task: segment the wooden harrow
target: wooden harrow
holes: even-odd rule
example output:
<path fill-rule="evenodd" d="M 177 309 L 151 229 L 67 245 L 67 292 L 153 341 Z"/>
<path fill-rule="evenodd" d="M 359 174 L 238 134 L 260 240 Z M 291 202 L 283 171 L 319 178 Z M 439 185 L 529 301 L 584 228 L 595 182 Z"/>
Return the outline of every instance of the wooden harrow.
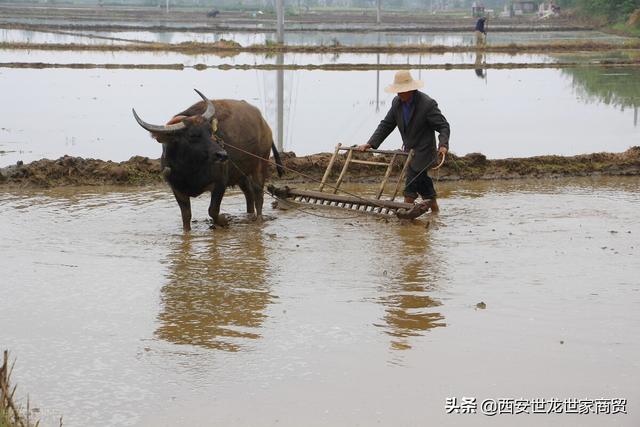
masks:
<path fill-rule="evenodd" d="M 354 158 L 355 147 L 344 147 L 338 143 L 317 190 L 307 190 L 285 187 L 279 188 L 272 185 L 268 185 L 268 191 L 279 201 L 283 202 L 284 207 L 292 202 L 308 205 L 334 207 L 371 214 L 389 216 L 399 216 L 403 218 L 415 218 L 426 212 L 426 209 L 417 209 L 415 204 L 395 201 L 404 179 L 408 167 L 414 154 L 413 149 L 409 152 L 378 150 L 367 150 L 367 153 L 373 153 L 391 155 L 391 160 L 387 162 L 379 160 L 373 161 Z M 338 194 L 341 185 L 351 164 L 361 164 L 373 166 L 386 167 L 385 173 L 374 198 L 366 197 L 361 197 L 351 193 L 347 194 Z M 396 181 L 389 199 L 382 198 L 392 172 L 393 166 L 397 159 L 404 159 L 404 164 L 401 172 Z M 342 150 L 347 152 L 345 162 L 335 184 L 329 184 L 328 180 L 337 157 Z"/>

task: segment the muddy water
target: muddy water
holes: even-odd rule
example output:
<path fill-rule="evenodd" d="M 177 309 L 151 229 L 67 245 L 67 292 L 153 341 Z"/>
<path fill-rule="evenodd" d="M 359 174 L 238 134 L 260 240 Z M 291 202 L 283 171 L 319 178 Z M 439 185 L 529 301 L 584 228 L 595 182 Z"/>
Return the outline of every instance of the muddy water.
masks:
<path fill-rule="evenodd" d="M 13 349 L 18 358 L 15 376 L 39 407 L 45 425 L 57 425 L 58 415 L 64 414 L 64 425 L 407 425 L 513 425 L 512 416 L 445 415 L 446 397 L 507 398 L 628 398 L 627 415 L 553 416 L 518 416 L 518 424 L 571 426 L 636 425 L 639 419 L 640 292 L 637 208 L 640 202 L 639 178 L 440 184 L 442 214 L 409 224 L 364 217 L 345 219 L 318 218 L 299 211 L 267 211 L 269 220 L 262 224 L 246 223 L 241 196 L 233 193 L 223 201 L 223 210 L 233 218 L 230 229 L 210 230 L 206 217 L 207 199 L 198 199 L 194 207 L 195 228 L 189 235 L 182 234 L 177 206 L 164 187 L 127 191 L 119 189 L 66 189 L 41 192 L 0 192 L 0 267 L 3 272 L 0 303 L 1 345 Z M 352 187 L 365 194 L 374 188 Z M 347 214 L 322 211 L 330 217 Z"/>
<path fill-rule="evenodd" d="M 75 43 L 84 44 L 107 43 L 122 44 L 127 42 L 119 40 L 92 39 L 92 35 L 109 38 L 166 43 L 177 43 L 193 41 L 207 43 L 223 39 L 235 41 L 245 46 L 275 41 L 275 34 L 268 32 L 214 32 L 207 33 L 197 32 L 157 32 L 139 31 L 105 32 L 77 31 L 66 35 L 36 31 L 0 29 L 0 40 L 14 42 L 51 43 Z M 380 33 L 374 32 L 357 33 L 351 32 L 306 32 L 286 31 L 285 36 L 285 43 L 297 45 L 331 45 L 337 43 L 350 46 L 361 45 L 398 45 L 421 44 L 452 46 L 473 45 L 476 41 L 471 27 L 468 33 L 421 33 L 401 32 Z M 551 32 L 492 32 L 487 41 L 491 44 L 503 44 L 516 43 L 520 44 L 591 40 L 601 42 L 622 43 L 629 38 L 607 34 L 596 31 L 569 31 Z"/>
<path fill-rule="evenodd" d="M 149 122 L 163 123 L 176 113 L 198 100 L 192 88 L 197 88 L 212 97 L 244 99 L 260 108 L 277 134 L 276 71 L 243 70 L 171 71 L 128 70 L 0 69 L 0 90 L 5 100 L 1 108 L 3 122 L 0 126 L 0 166 L 47 157 L 56 158 L 65 154 L 112 160 L 124 160 L 134 155 L 158 157 L 161 149 L 132 119 L 132 106 Z M 436 99 L 452 126 L 451 149 L 458 154 L 481 152 L 493 158 L 550 154 L 569 155 L 601 151 L 623 151 L 639 142 L 640 73 L 637 68 L 581 67 L 579 75 L 572 69 L 472 70 L 413 70 L 415 77 L 425 80 L 425 91 Z M 300 155 L 332 150 L 338 142 L 351 145 L 366 142 L 385 113 L 392 98 L 382 90 L 393 78 L 394 71 L 284 71 L 282 148 Z M 384 144 L 385 148 L 398 148 L 401 144 L 399 134 L 395 131 Z M 40 94 L 36 101 L 28 94 Z"/>
<path fill-rule="evenodd" d="M 249 66 L 280 63 L 276 54 L 260 55 L 244 53 L 198 54 L 184 54 L 173 52 L 94 52 L 13 49 L 0 51 L 2 62 L 47 63 L 60 64 L 78 63 L 89 64 L 181 64 L 188 66 L 202 64 L 210 66 L 216 66 L 224 64 Z M 471 52 L 450 52 L 439 54 L 344 54 L 310 54 L 290 53 L 282 55 L 282 65 L 360 64 L 414 64 L 418 66 L 430 64 L 473 64 L 476 60 L 476 54 Z M 557 62 L 553 56 L 541 54 L 511 54 L 489 53 L 482 56 L 482 61 L 488 63 L 548 63 Z M 579 54 L 572 55 L 575 62 L 584 63 L 598 59 L 607 59 L 628 60 L 631 55 L 620 51 L 603 53 Z"/>
<path fill-rule="evenodd" d="M 126 42 L 101 39 L 95 38 L 85 33 L 69 34 L 64 34 L 52 32 L 40 31 L 33 31 L 9 29 L 0 29 L 0 39 L 2 42 L 17 43 L 35 43 L 39 44 L 43 43 L 64 44 L 125 44 Z"/>
<path fill-rule="evenodd" d="M 367 32 L 363 33 L 343 32 L 303 32 L 287 31 L 285 35 L 285 43 L 299 45 L 330 45 L 336 43 L 352 46 L 361 45 L 398 45 L 421 44 L 452 46 L 463 45 L 473 45 L 475 41 L 473 32 L 461 33 L 401 33 L 395 32 L 385 33 Z M 192 33 L 177 33 L 126 32 L 122 33 L 95 33 L 101 35 L 151 41 L 156 41 L 176 43 L 195 40 L 205 42 L 211 42 L 221 39 L 233 40 L 245 46 L 255 44 L 263 44 L 269 41 L 276 41 L 275 34 L 271 33 L 220 33 L 214 34 Z M 569 32 L 524 32 L 512 33 L 504 32 L 491 34 L 489 42 L 493 44 L 524 43 L 538 43 L 542 42 L 580 40 L 588 39 L 604 42 L 620 43 L 630 39 L 594 31 L 571 31 Z"/>

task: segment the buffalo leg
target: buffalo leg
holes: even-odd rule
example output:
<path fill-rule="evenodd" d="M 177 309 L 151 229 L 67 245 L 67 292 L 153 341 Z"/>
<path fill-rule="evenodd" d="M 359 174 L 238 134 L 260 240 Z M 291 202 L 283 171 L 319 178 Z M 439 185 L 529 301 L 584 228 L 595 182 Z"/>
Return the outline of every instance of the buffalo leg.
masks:
<path fill-rule="evenodd" d="M 228 225 L 228 222 L 224 215 L 219 214 L 221 202 L 225 192 L 225 186 L 221 185 L 215 187 L 211 194 L 211 202 L 209 208 L 209 215 L 213 220 L 215 224 L 223 227 Z"/>
<path fill-rule="evenodd" d="M 264 198 L 263 188 L 264 184 L 263 183 L 259 185 L 258 182 L 261 180 L 252 180 L 252 185 L 251 187 L 253 191 L 255 208 L 256 210 L 256 218 L 259 222 L 263 220 L 262 214 L 262 210 Z"/>
<path fill-rule="evenodd" d="M 244 194 L 246 202 L 246 207 L 247 213 L 251 214 L 255 214 L 255 205 L 254 192 L 249 178 L 246 178 L 240 182 L 239 186 Z"/>
<path fill-rule="evenodd" d="M 174 195 L 177 202 L 180 207 L 183 225 L 183 231 L 191 231 L 191 218 L 192 216 L 191 211 L 190 200 L 189 196 L 184 195 L 174 190 Z"/>

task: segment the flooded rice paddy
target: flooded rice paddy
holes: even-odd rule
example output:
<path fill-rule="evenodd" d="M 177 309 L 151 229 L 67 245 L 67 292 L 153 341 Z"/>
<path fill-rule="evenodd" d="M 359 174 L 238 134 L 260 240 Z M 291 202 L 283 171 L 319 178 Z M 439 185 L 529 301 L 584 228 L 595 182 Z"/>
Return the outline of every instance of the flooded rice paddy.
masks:
<path fill-rule="evenodd" d="M 4 276 L 0 306 L 3 343 L 19 357 L 16 372 L 21 387 L 40 408 L 43 425 L 57 425 L 60 414 L 67 426 L 138 425 L 386 425 L 513 425 L 513 416 L 447 415 L 444 410 L 446 397 L 507 398 L 628 398 L 627 415 L 518 415 L 518 425 L 538 426 L 543 416 L 545 425 L 569 426 L 636 425 L 639 419 L 640 345 L 636 337 L 640 326 L 638 178 L 438 184 L 442 213 L 410 224 L 367 217 L 344 219 L 317 218 L 298 211 L 266 211 L 269 220 L 259 225 L 245 219 L 243 198 L 235 192 L 223 200 L 223 211 L 232 216 L 231 228 L 210 230 L 204 197 L 195 202 L 193 232 L 182 233 L 178 209 L 168 189 L 81 188 L 0 193 L 0 266 Z M 360 185 L 350 189 L 367 194 L 375 189 Z"/>
<path fill-rule="evenodd" d="M 517 64 L 534 63 L 553 63 L 559 61 L 555 56 L 540 54 L 522 54 L 488 53 L 481 55 L 471 52 L 457 52 L 414 54 L 389 53 L 371 54 L 345 53 L 314 53 L 257 54 L 242 52 L 223 52 L 216 54 L 186 54 L 175 52 L 117 52 L 68 51 L 23 49 L 0 50 L 3 64 L 15 62 L 29 63 L 72 64 L 76 63 L 89 64 L 182 64 L 186 67 L 199 65 L 216 66 L 232 65 L 237 66 L 257 66 L 266 64 L 288 66 L 320 65 L 324 64 L 349 65 L 369 64 L 374 65 L 396 64 L 400 65 L 413 64 L 417 67 L 433 64 L 473 64 L 479 56 L 482 63 L 513 63 Z M 633 57 L 631 53 L 624 51 L 615 51 L 605 53 L 586 53 L 573 55 L 572 60 L 582 63 L 604 59 L 627 60 Z"/>
<path fill-rule="evenodd" d="M 166 186 L 137 188 L 81 187 L 36 190 L 0 189 L 0 344 L 16 354 L 19 390 L 37 404 L 41 425 L 89 426 L 129 425 L 320 426 L 515 425 L 513 416 L 446 415 L 445 402 L 448 397 L 553 399 L 627 398 L 627 414 L 517 416 L 518 426 L 634 426 L 640 424 L 640 342 L 640 283 L 638 279 L 640 182 L 639 177 L 437 183 L 442 212 L 410 223 L 318 209 L 278 211 L 266 205 L 267 222 L 257 224 L 245 216 L 243 196 L 231 189 L 221 208 L 232 219 L 229 229 L 210 229 L 206 197 L 195 200 L 193 232 L 183 234 L 178 207 Z M 452 126 L 451 150 L 460 155 L 479 151 L 492 158 L 622 151 L 639 144 L 640 68 L 588 65 L 602 60 L 636 58 L 636 51 L 509 55 L 496 53 L 376 54 L 187 55 L 174 53 L 1 50 L 2 63 L 240 65 L 250 69 L 164 70 L 122 69 L 1 69 L 0 166 L 68 155 L 119 161 L 138 155 L 158 158 L 162 149 L 132 120 L 132 106 L 148 121 L 161 123 L 197 100 L 193 87 L 213 98 L 242 98 L 260 108 L 285 149 L 300 155 L 331 151 L 336 144 L 364 144 L 388 109 L 392 98 L 383 91 L 395 71 L 258 70 L 255 65 L 394 64 L 412 67 L 412 75 L 425 81 L 425 91 L 436 99 Z M 5 42 L 123 44 L 128 40 L 167 43 L 232 39 L 246 46 L 271 41 L 271 33 L 129 32 L 80 32 L 67 34 L 0 29 L 0 39 Z M 472 34 L 289 32 L 286 43 L 303 45 L 472 44 Z M 490 33 L 489 44 L 527 43 L 586 39 L 622 44 L 626 39 L 595 32 Z M 577 62 L 579 67 L 488 70 L 484 64 Z M 475 64 L 474 69 L 435 70 L 428 65 Z M 381 148 L 400 148 L 400 137 L 396 131 Z M 351 184 L 351 191 L 371 195 L 375 187 Z M 279 108 L 283 115 L 283 127 L 276 126 Z"/>
<path fill-rule="evenodd" d="M 2 112 L 4 120 L 0 132 L 0 166 L 43 158 L 56 158 L 66 154 L 110 160 L 125 160 L 136 154 L 159 158 L 160 148 L 132 119 L 132 106 L 149 122 L 163 123 L 176 113 L 198 100 L 192 88 L 197 88 L 211 97 L 244 99 L 260 108 L 275 132 L 282 131 L 282 149 L 301 155 L 331 151 L 338 142 L 349 145 L 365 143 L 386 112 L 392 97 L 382 90 L 393 78 L 393 71 L 283 71 L 283 129 L 277 129 L 277 71 L 251 70 L 132 70 L 0 69 L 0 91 L 6 100 Z M 514 157 L 549 154 L 567 155 L 603 151 L 623 151 L 639 143 L 638 110 L 640 103 L 640 71 L 636 68 L 585 67 L 557 69 L 483 70 L 480 63 L 478 70 L 412 70 L 416 77 L 425 80 L 425 91 L 436 99 L 452 126 L 451 149 L 458 155 L 479 151 L 491 158 Z M 383 146 L 390 149 L 401 146 L 399 134 L 395 131 Z"/>
<path fill-rule="evenodd" d="M 64 31 L 64 33 L 13 29 L 0 29 L 0 40 L 7 42 L 22 43 L 30 43 L 125 44 L 131 42 L 177 43 L 192 42 L 210 43 L 222 40 L 232 40 L 244 46 L 259 45 L 276 41 L 274 32 L 220 32 L 213 29 L 209 33 L 183 31 L 179 32 L 125 31 L 112 32 L 96 31 Z M 473 46 L 476 40 L 471 27 L 467 33 L 445 33 L 377 32 L 363 33 L 332 31 L 328 32 L 288 31 L 285 35 L 285 44 L 313 46 L 339 44 L 349 46 L 370 45 L 374 46 L 393 45 L 397 46 L 419 44 L 450 46 Z M 490 32 L 488 42 L 492 44 L 525 44 L 549 42 L 581 41 L 588 39 L 596 42 L 623 43 L 631 38 L 594 31 L 556 31 L 538 32 Z"/>

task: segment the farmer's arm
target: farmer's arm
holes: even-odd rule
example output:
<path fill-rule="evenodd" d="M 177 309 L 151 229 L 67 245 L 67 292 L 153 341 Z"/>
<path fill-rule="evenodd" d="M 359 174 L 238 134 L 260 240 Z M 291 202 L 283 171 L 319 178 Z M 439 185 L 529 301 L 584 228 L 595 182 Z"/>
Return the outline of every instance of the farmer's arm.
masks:
<path fill-rule="evenodd" d="M 394 130 L 396 126 L 395 113 L 395 106 L 393 102 L 392 105 L 386 116 L 382 119 L 380 123 L 367 143 L 359 146 L 358 147 L 359 150 L 364 151 L 370 148 L 377 149 L 390 133 Z"/>
<path fill-rule="evenodd" d="M 439 141 L 438 147 L 438 151 L 446 153 L 449 149 L 450 125 L 438 107 L 437 103 L 433 100 L 432 104 L 427 111 L 426 119 L 431 128 L 435 130 L 439 133 L 438 137 Z"/>

